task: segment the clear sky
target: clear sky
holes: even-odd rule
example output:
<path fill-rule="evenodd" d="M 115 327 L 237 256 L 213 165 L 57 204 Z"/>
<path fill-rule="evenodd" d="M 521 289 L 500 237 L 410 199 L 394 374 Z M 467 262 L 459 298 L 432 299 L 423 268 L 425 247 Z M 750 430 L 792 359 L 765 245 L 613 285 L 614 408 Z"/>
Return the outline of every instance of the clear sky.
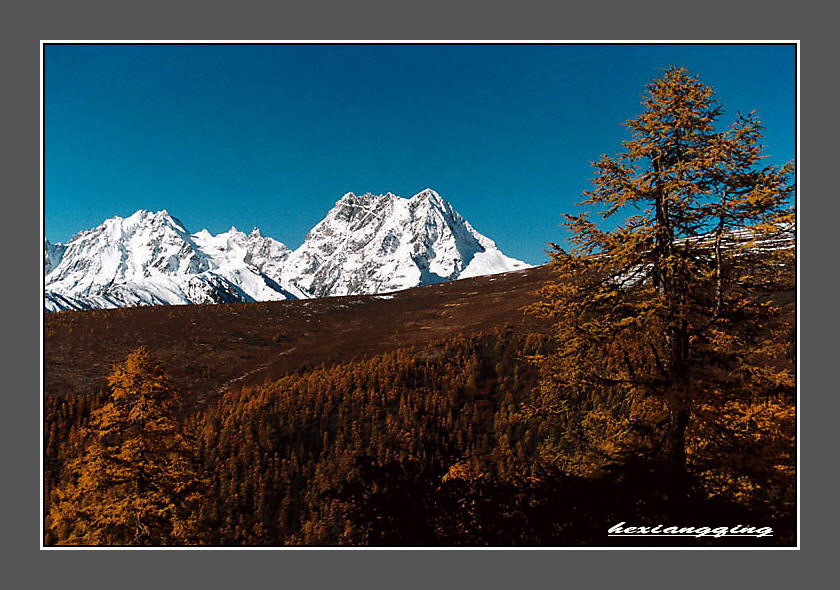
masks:
<path fill-rule="evenodd" d="M 544 262 L 546 242 L 564 240 L 560 214 L 574 211 L 593 175 L 590 163 L 604 153 L 616 153 L 628 135 L 623 122 L 638 115 L 644 86 L 669 65 L 685 65 L 715 89 L 725 110 L 722 122 L 727 125 L 738 111 L 756 110 L 766 127 L 764 142 L 769 163 L 783 163 L 795 157 L 795 48 L 791 45 L 367 45 L 363 46 L 245 45 L 48 45 L 45 51 L 45 210 L 47 239 L 61 241 L 114 215 L 128 215 L 138 209 L 167 209 L 193 232 L 206 228 L 215 233 L 234 225 L 245 232 L 254 227 L 294 248 L 345 192 L 392 192 L 407 197 L 429 186 L 436 190 L 481 232 L 495 240 L 505 253 L 532 263 Z"/>

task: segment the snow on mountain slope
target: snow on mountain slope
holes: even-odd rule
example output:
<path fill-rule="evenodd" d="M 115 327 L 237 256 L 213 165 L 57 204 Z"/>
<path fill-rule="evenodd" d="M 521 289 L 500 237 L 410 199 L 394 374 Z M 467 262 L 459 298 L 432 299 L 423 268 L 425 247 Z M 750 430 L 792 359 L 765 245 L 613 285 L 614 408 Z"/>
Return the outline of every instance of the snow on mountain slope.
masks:
<path fill-rule="evenodd" d="M 310 231 L 303 244 L 290 255 L 283 268 L 283 285 L 294 286 L 316 297 L 342 295 L 380 293 L 485 274 L 492 274 L 527 268 L 528 264 L 508 257 L 500 252 L 493 241 L 474 230 L 470 224 L 433 190 L 427 189 L 407 199 L 391 194 L 379 195 L 346 193 L 335 205 L 325 218 Z"/>
<path fill-rule="evenodd" d="M 208 303 L 285 299 L 292 297 L 266 271 L 273 272 L 290 251 L 285 246 L 256 232 L 249 236 L 233 230 L 215 237 L 206 232 L 190 235 L 181 222 L 164 211 L 154 213 L 142 210 L 126 218 L 113 217 L 96 228 L 79 233 L 62 247 L 64 253 L 54 266 L 45 259 L 46 310 L 104 308 L 142 305 Z M 45 245 L 45 249 L 54 248 L 58 245 Z"/>
<path fill-rule="evenodd" d="M 44 249 L 44 275 L 48 274 L 60 262 L 66 248 L 63 244 L 52 244 L 47 240 L 45 238 Z"/>
<path fill-rule="evenodd" d="M 529 268 L 528 264 L 505 256 L 490 239 L 479 233 L 437 193 L 429 188 L 408 199 L 393 195 L 344 195 L 322 221 L 311 230 L 302 245 L 293 252 L 281 243 L 254 230 L 248 235 L 234 228 L 214 236 L 205 229 L 191 235 L 181 222 L 164 211 L 154 213 L 142 210 L 126 218 L 113 217 L 96 228 L 78 233 L 66 244 L 44 244 L 45 302 L 46 310 L 89 309 L 147 305 L 254 301 L 380 293 L 457 279 Z"/>
<path fill-rule="evenodd" d="M 227 231 L 214 236 L 205 229 L 190 236 L 200 249 L 210 257 L 218 267 L 238 268 L 244 265 L 248 265 L 271 277 L 279 277 L 283 261 L 291 251 L 283 244 L 269 237 L 262 236 L 258 228 L 254 228 L 250 234 L 246 234 L 233 227 Z"/>

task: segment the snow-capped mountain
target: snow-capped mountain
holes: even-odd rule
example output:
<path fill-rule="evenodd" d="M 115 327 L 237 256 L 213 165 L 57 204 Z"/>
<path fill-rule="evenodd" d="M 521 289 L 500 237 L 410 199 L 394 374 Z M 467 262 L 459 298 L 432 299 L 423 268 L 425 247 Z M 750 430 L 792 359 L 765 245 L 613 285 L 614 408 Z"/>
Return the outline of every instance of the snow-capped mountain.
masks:
<path fill-rule="evenodd" d="M 390 193 L 379 195 L 347 193 L 338 201 L 325 218 L 310 231 L 303 244 L 290 255 L 282 270 L 282 284 L 296 287 L 316 297 L 386 292 L 469 277 L 527 268 L 528 264 L 505 256 L 490 239 L 479 233 L 435 191 L 427 189 L 407 199 Z"/>
<path fill-rule="evenodd" d="M 113 217 L 96 228 L 78 233 L 67 244 L 44 243 L 45 307 L 48 311 L 149 305 L 256 301 L 386 292 L 456 279 L 528 268 L 529 264 L 504 256 L 493 241 L 479 233 L 433 190 L 427 189 L 408 199 L 392 195 L 344 195 L 295 251 L 254 229 L 249 235 L 234 228 L 214 236 L 205 229 L 191 235 L 180 221 L 162 210 L 156 213 L 141 210 L 126 218 Z"/>
<path fill-rule="evenodd" d="M 141 210 L 126 218 L 113 217 L 96 228 L 79 233 L 66 244 L 58 245 L 45 244 L 45 274 L 45 308 L 49 310 L 106 308 L 142 305 L 228 302 L 285 299 L 291 297 L 269 274 L 290 251 L 284 245 L 255 231 L 248 235 L 233 229 L 213 237 L 207 231 L 190 235 L 181 222 L 164 211 L 155 213 Z"/>

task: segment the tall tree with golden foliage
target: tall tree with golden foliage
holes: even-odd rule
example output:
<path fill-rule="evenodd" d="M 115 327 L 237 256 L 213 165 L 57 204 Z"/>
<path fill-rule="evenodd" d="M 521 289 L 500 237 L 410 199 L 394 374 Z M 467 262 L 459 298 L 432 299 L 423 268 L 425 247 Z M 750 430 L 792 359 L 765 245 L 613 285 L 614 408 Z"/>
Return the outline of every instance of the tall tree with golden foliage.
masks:
<path fill-rule="evenodd" d="M 180 545 L 198 542 L 195 518 L 204 483 L 195 468 L 194 444 L 180 421 L 181 399 L 168 383 L 166 375 L 144 347 L 129 354 L 124 364 L 115 367 L 108 380 L 112 392 L 106 403 L 92 414 L 90 422 L 83 432 L 84 441 L 83 454 L 68 464 L 66 483 L 54 491 L 50 503 L 48 526 L 59 543 L 81 545 Z"/>
<path fill-rule="evenodd" d="M 655 451 L 659 459 L 679 473 L 686 468 L 686 433 L 699 408 L 775 394 L 794 386 L 789 362 L 784 362 L 791 331 L 783 320 L 777 296 L 793 287 L 791 165 L 761 167 L 761 125 L 754 114 L 739 116 L 729 128 L 720 131 L 715 126 L 722 113 L 711 88 L 682 68 L 671 68 L 648 86 L 641 115 L 625 123 L 632 133 L 621 154 L 597 160 L 593 189 L 582 204 L 596 207 L 601 217 L 618 219 L 612 229 L 603 229 L 586 215 L 565 216 L 574 246 L 571 253 L 554 244 L 551 257 L 558 279 L 543 289 L 543 300 L 534 310 L 554 320 L 557 351 L 542 357 L 544 411 L 565 412 L 572 400 L 601 395 L 645 404 L 655 399 L 663 410 Z"/>

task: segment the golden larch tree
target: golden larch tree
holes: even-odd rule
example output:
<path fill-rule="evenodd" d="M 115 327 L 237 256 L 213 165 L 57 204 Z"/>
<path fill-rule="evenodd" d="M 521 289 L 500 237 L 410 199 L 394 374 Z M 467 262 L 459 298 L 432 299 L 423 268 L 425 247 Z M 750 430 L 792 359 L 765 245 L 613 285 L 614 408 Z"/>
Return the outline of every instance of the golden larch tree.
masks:
<path fill-rule="evenodd" d="M 684 69 L 672 67 L 649 85 L 643 99 L 643 113 L 626 123 L 632 134 L 620 154 L 595 161 L 594 187 L 582 204 L 597 209 L 602 219 L 613 218 L 600 225 L 584 215 L 565 215 L 573 246 L 570 253 L 554 243 L 550 258 L 557 278 L 544 288 L 536 312 L 553 319 L 557 351 L 542 357 L 543 410 L 562 413 L 578 400 L 603 396 L 646 403 L 657 399 L 663 418 L 654 452 L 663 463 L 681 474 L 686 468 L 686 431 L 700 406 L 773 393 L 794 385 L 789 363 L 781 362 L 791 333 L 779 306 L 778 294 L 792 288 L 792 166 L 761 166 L 761 124 L 754 114 L 739 116 L 731 126 L 721 131 L 715 126 L 722 113 L 711 88 Z"/>
<path fill-rule="evenodd" d="M 62 485 L 52 492 L 47 525 L 60 544 L 93 545 L 158 545 L 198 543 L 196 515 L 204 484 L 196 468 L 195 444 L 182 424 L 180 395 L 170 385 L 160 365 L 152 359 L 147 349 L 140 348 L 129 355 L 124 363 L 116 366 L 108 380 L 111 393 L 106 403 L 92 414 L 89 425 L 83 431 L 84 444 L 81 456 L 69 462 Z"/>

